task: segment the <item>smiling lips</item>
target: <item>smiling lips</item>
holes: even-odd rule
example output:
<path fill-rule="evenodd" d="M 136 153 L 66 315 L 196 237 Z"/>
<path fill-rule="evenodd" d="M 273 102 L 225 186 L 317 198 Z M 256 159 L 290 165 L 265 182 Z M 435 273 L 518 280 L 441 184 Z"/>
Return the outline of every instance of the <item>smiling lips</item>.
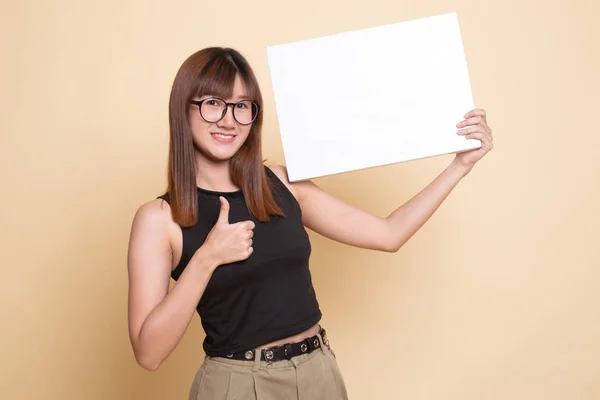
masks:
<path fill-rule="evenodd" d="M 220 133 L 212 133 L 211 136 L 216 140 L 222 143 L 230 143 L 234 141 L 236 135 Z"/>

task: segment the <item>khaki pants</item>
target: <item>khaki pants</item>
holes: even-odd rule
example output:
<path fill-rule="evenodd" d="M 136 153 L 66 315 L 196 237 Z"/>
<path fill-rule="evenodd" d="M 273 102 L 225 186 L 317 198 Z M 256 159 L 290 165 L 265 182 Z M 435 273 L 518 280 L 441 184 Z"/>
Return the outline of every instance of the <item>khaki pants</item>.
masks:
<path fill-rule="evenodd" d="M 334 356 L 328 347 L 323 345 L 323 341 L 320 334 L 321 346 L 309 354 L 302 354 L 291 359 L 273 362 L 269 364 L 265 361 L 250 361 L 234 360 L 218 357 L 206 357 L 196 374 L 189 393 L 189 400 L 344 400 L 348 399 L 344 381 Z"/>

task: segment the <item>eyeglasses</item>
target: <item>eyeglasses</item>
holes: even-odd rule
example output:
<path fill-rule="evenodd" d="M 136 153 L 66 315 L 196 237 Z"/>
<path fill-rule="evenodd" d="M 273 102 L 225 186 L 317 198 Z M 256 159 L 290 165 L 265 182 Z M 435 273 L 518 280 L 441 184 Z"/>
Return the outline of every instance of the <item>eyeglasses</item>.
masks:
<path fill-rule="evenodd" d="M 214 123 L 219 121 L 224 118 L 227 112 L 228 106 L 232 106 L 232 111 L 234 119 L 240 124 L 245 125 L 251 124 L 257 117 L 260 108 L 258 104 L 250 100 L 245 100 L 234 103 L 229 103 L 224 100 L 217 97 L 212 97 L 197 101 L 191 101 L 190 103 L 198 106 L 201 117 L 207 122 Z"/>

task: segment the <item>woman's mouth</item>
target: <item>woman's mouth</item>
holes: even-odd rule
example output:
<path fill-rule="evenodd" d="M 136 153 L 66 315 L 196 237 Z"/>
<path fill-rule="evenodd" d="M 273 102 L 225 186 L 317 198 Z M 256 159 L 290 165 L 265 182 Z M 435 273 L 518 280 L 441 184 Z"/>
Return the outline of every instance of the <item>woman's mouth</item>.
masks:
<path fill-rule="evenodd" d="M 236 135 L 231 134 L 217 133 L 211 133 L 211 136 L 216 140 L 222 143 L 230 143 L 234 141 Z"/>

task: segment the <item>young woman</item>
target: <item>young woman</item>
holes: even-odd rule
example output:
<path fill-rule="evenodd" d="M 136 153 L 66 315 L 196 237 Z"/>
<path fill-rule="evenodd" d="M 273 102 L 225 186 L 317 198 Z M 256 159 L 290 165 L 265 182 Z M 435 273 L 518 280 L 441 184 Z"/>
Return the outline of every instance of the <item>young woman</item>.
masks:
<path fill-rule="evenodd" d="M 141 206 L 134 216 L 128 254 L 129 292 L 129 334 L 137 362 L 147 370 L 156 370 L 180 342 L 195 312 L 199 314 L 206 336 L 202 345 L 207 356 L 195 375 L 189 394 L 189 399 L 347 399 L 346 388 L 324 330 L 320 325 L 321 314 L 309 271 L 310 242 L 305 227 L 333 240 L 353 246 L 394 253 L 427 221 L 455 186 L 492 147 L 492 138 L 484 109 L 471 110 L 457 125 L 457 134 L 481 140 L 482 148 L 455 155 L 452 162 L 432 183 L 386 218 L 377 217 L 334 198 L 309 181 L 290 183 L 284 166 L 264 166 L 261 151 L 262 97 L 254 72 L 241 54 L 229 48 L 206 48 L 192 55 L 183 63 L 174 80 L 169 104 L 170 138 L 167 191 L 164 195 Z M 177 281 L 172 290 L 168 290 L 171 278 Z"/>

